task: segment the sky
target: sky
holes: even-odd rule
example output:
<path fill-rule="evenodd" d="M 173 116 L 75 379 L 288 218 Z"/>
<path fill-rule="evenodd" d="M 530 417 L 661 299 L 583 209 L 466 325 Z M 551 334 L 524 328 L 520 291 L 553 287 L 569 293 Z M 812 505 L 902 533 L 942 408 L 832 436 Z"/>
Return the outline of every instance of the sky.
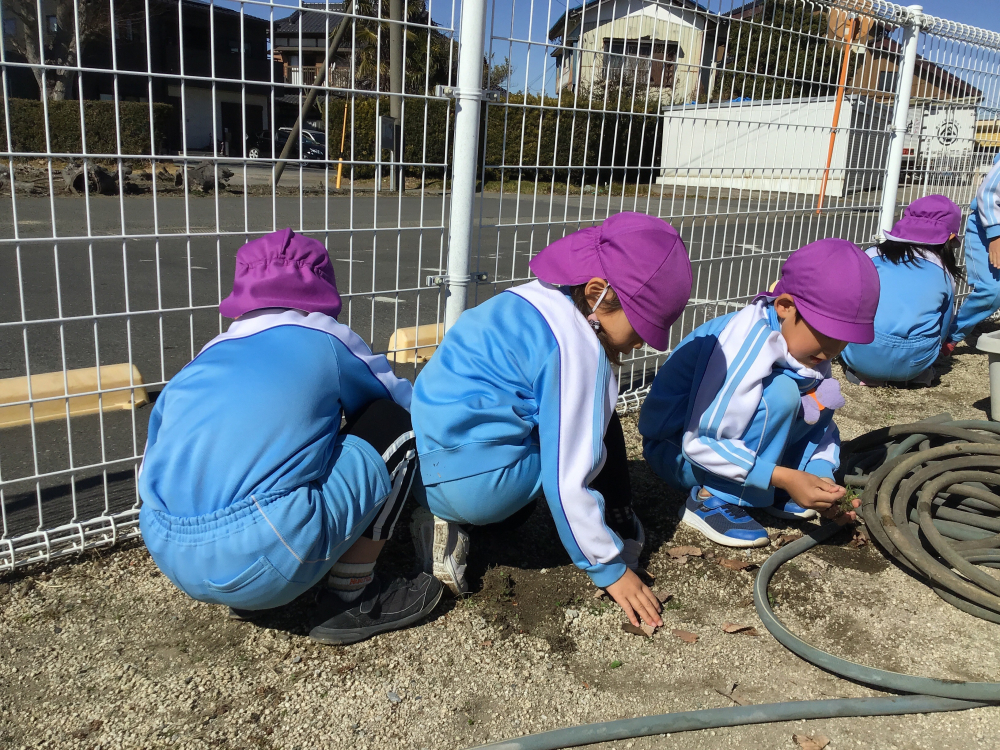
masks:
<path fill-rule="evenodd" d="M 495 62 L 502 62 L 505 57 L 510 57 L 514 70 L 509 86 L 511 90 L 538 92 L 543 88 L 550 94 L 554 88 L 555 68 L 550 49 L 544 46 L 547 28 L 559 18 L 565 10 L 567 1 L 575 8 L 583 0 L 484 0 L 492 17 L 493 34 L 492 47 Z M 994 31 L 1000 32 L 1000 0 L 923 0 L 924 11 L 932 15 Z M 443 26 L 458 26 L 462 0 L 426 0 L 432 11 L 432 18 Z M 275 19 L 288 15 L 298 4 L 298 0 L 273 0 Z M 699 0 L 713 11 L 738 6 L 742 0 Z M 266 17 L 270 14 L 270 6 L 245 4 L 245 13 Z M 215 0 L 217 5 L 239 9 L 240 3 L 235 0 Z M 521 41 L 510 43 L 498 37 L 511 37 Z M 987 87 L 997 92 L 1000 87 L 995 84 Z M 487 38 L 487 52 L 492 41 Z"/>

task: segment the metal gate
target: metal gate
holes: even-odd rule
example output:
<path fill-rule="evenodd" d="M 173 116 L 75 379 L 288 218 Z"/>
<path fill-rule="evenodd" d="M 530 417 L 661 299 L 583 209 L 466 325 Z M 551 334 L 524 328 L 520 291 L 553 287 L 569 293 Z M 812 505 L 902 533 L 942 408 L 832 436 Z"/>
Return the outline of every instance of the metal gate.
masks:
<path fill-rule="evenodd" d="M 392 360 L 400 374 L 411 378 L 462 310 L 530 277 L 527 261 L 548 242 L 623 210 L 647 211 L 675 224 L 688 245 L 694 269 L 693 298 L 673 330 L 672 343 L 710 317 L 737 309 L 776 278 L 783 258 L 802 244 L 831 235 L 867 244 L 916 196 L 943 191 L 966 208 L 985 168 L 1000 149 L 1000 35 L 924 16 L 916 10 L 873 0 L 807 3 L 802 0 L 594 0 L 566 5 L 539 0 L 302 2 L 298 8 L 261 0 L 0 0 L 0 81 L 3 87 L 0 266 L 0 571 L 138 535 L 135 474 L 145 444 L 149 405 L 172 376 L 227 325 L 216 308 L 229 289 L 236 249 L 249 239 L 288 225 L 326 243 L 345 303 L 341 319 Z M 629 358 L 619 373 L 621 408 L 638 407 L 666 353 L 646 349 Z"/>

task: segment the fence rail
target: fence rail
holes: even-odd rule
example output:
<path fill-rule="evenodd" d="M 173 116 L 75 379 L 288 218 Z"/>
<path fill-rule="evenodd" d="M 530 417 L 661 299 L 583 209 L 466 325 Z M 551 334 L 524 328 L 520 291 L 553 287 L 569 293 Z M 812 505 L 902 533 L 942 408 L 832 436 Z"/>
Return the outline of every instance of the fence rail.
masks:
<path fill-rule="evenodd" d="M 941 191 L 965 207 L 1000 146 L 1000 35 L 878 0 L 701 0 L 589 0 L 565 4 L 539 0 L 312 2 L 293 8 L 266 0 L 0 0 L 2 110 L 0 118 L 0 377 L 0 571 L 114 543 L 138 535 L 136 473 L 145 442 L 150 400 L 226 323 L 216 311 L 231 282 L 237 248 L 248 240 L 287 225 L 327 244 L 345 304 L 341 319 L 392 360 L 399 375 L 414 378 L 431 346 L 464 309 L 531 278 L 527 262 L 549 242 L 624 209 L 652 213 L 674 223 L 686 241 L 695 273 L 692 300 L 672 332 L 671 345 L 710 317 L 736 310 L 776 278 L 783 258 L 800 245 L 829 235 L 869 244 L 914 197 Z M 619 373 L 621 410 L 638 408 L 666 354 L 646 348 L 628 358 Z M 311 91 L 319 93 L 278 181 L 273 166 Z M 349 24 L 338 50 L 327 49 L 343 17 Z M 106 377 L 110 365 L 125 365 L 125 380 Z"/>

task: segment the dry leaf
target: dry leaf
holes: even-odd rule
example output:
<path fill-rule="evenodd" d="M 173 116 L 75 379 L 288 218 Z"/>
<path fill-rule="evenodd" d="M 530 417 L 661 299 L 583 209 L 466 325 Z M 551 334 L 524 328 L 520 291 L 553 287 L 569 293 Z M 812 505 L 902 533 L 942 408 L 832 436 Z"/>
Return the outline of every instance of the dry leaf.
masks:
<path fill-rule="evenodd" d="M 490 647 L 493 645 L 493 641 L 491 639 L 488 639 L 484 640 L 482 645 L 485 647 Z"/>
<path fill-rule="evenodd" d="M 860 526 L 854 528 L 852 540 L 849 545 L 855 548 L 859 548 L 868 544 L 869 538 L 866 530 Z"/>
<path fill-rule="evenodd" d="M 748 635 L 756 636 L 759 634 L 753 626 L 740 625 L 735 623 L 726 622 L 722 626 L 723 631 L 729 634 L 742 633 Z"/>
<path fill-rule="evenodd" d="M 747 570 L 757 567 L 754 563 L 739 560 L 724 558 L 720 558 L 718 563 L 722 566 L 734 571 Z"/>
<path fill-rule="evenodd" d="M 822 750 L 830 743 L 830 739 L 823 735 L 816 735 L 812 736 L 793 734 L 793 740 L 804 750 Z"/>
<path fill-rule="evenodd" d="M 598 588 L 595 592 L 593 596 L 594 599 L 599 600 L 603 599 L 607 594 L 606 590 Z"/>
<path fill-rule="evenodd" d="M 353 663 L 351 663 L 337 668 L 336 671 L 339 674 L 343 674 L 348 672 L 354 669 L 356 665 Z"/>
<path fill-rule="evenodd" d="M 699 636 L 697 634 L 684 630 L 674 629 L 670 632 L 676 637 L 687 643 L 692 644 L 696 642 Z"/>
<path fill-rule="evenodd" d="M 668 549 L 668 553 L 671 557 L 676 558 L 692 556 L 695 557 L 702 557 L 703 552 L 700 548 L 693 546 L 679 546 Z"/>
<path fill-rule="evenodd" d="M 673 597 L 673 594 L 669 593 L 663 589 L 653 590 L 653 594 L 661 604 L 665 603 Z"/>
<path fill-rule="evenodd" d="M 779 548 L 785 545 L 802 538 L 803 534 L 782 534 L 774 541 L 775 547 Z"/>
<path fill-rule="evenodd" d="M 638 628 L 630 623 L 623 623 L 622 628 L 625 632 L 646 637 L 652 637 L 655 631 L 655 627 L 642 622 Z"/>
<path fill-rule="evenodd" d="M 678 564 L 683 565 L 689 560 L 688 556 L 681 556 L 679 557 L 672 558 L 673 561 Z"/>

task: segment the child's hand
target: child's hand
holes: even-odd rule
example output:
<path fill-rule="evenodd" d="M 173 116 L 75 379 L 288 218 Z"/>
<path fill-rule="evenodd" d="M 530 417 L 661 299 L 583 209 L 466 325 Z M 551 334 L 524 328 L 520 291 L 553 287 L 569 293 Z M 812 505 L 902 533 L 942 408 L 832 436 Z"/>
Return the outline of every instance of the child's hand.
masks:
<path fill-rule="evenodd" d="M 850 522 L 855 522 L 857 519 L 857 514 L 854 510 L 848 511 L 841 511 L 840 506 L 836 505 L 820 513 L 822 517 L 832 521 L 842 526 Z M 861 500 L 855 497 L 851 502 L 853 508 L 858 509 L 861 505 Z"/>
<path fill-rule="evenodd" d="M 803 507 L 823 511 L 833 507 L 846 493 L 846 489 L 836 484 L 828 478 L 814 475 L 807 472 L 795 470 L 784 467 L 777 467 L 772 476 L 772 485 L 785 490 L 790 495 L 791 499 Z"/>
<path fill-rule="evenodd" d="M 634 626 L 639 627 L 639 617 L 648 624 L 659 627 L 663 624 L 659 614 L 661 605 L 651 591 L 632 570 L 626 569 L 625 573 L 618 581 L 606 587 L 607 592 L 622 608 Z"/>

